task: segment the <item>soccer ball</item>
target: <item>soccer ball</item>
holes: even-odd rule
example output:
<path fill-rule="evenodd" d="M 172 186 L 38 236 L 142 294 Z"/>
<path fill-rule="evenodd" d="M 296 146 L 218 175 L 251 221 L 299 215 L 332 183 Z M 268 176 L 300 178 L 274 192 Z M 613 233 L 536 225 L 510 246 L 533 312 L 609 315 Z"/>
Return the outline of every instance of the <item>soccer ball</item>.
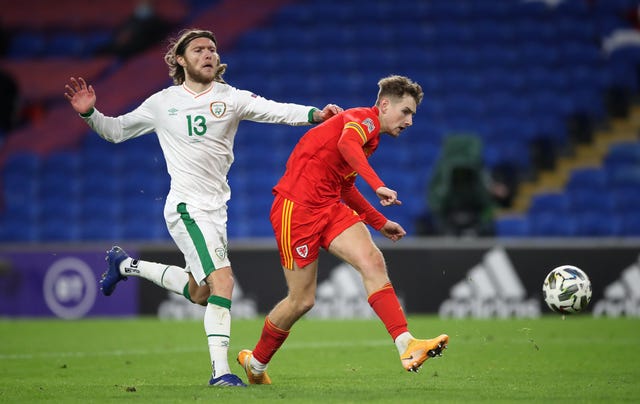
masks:
<path fill-rule="evenodd" d="M 564 314 L 569 314 L 578 312 L 586 308 L 591 300 L 592 292 L 591 282 L 585 272 L 575 266 L 567 265 L 563 265 L 552 270 L 545 278 L 542 289 L 544 299 L 549 308 L 556 312 Z"/>

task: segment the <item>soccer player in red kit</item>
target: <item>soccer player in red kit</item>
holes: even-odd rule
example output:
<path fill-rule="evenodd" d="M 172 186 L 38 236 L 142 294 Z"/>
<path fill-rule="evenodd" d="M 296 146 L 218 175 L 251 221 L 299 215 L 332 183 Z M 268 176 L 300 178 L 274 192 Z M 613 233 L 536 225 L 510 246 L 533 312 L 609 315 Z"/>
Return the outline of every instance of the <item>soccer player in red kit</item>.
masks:
<path fill-rule="evenodd" d="M 375 192 L 382 206 L 401 205 L 396 192 L 386 186 L 366 160 L 378 147 L 380 134 L 385 133 L 395 137 L 412 124 L 413 117 L 423 97 L 423 91 L 418 84 L 403 76 L 390 76 L 380 80 L 378 96 L 374 106 L 349 109 L 331 118 L 307 132 L 296 145 L 287 163 L 285 173 L 273 190 L 275 196 L 270 216 L 279 249 L 288 291 L 287 296 L 275 306 L 266 318 L 260 339 L 253 350 L 242 350 L 236 359 L 245 370 L 250 384 L 271 384 L 266 368 L 271 359 L 286 339 L 294 323 L 314 306 L 316 292 L 319 248 L 323 248 L 354 267 L 361 275 L 370 305 L 384 324 L 399 352 L 402 365 L 407 371 L 417 371 L 428 358 L 438 355 L 447 347 L 449 337 L 444 334 L 432 339 L 415 339 L 409 331 L 406 318 L 387 273 L 384 257 L 373 241 L 365 223 L 393 241 L 401 239 L 406 233 L 399 224 L 388 219 L 368 202 L 355 186 L 356 175 L 360 175 Z"/>

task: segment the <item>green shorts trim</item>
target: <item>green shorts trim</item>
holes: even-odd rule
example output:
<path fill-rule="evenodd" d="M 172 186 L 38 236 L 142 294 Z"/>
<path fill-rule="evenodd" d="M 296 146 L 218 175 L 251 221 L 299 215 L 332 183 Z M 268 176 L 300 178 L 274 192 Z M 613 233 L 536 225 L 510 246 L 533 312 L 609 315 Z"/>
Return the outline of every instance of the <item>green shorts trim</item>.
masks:
<path fill-rule="evenodd" d="M 207 276 L 217 269 L 215 266 L 207 248 L 206 241 L 200 229 L 194 219 L 191 218 L 188 211 L 185 203 L 179 203 L 177 206 L 177 211 L 180 215 L 190 237 L 195 247 L 205 275 Z"/>

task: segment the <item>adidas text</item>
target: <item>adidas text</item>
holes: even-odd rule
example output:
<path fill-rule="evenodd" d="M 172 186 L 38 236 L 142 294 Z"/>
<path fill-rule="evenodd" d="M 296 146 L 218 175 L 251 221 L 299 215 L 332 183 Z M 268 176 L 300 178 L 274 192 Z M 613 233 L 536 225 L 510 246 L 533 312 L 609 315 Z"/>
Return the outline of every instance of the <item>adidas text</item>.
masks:
<path fill-rule="evenodd" d="M 468 317 L 483 318 L 496 317 L 500 318 L 515 317 L 529 318 L 541 316 L 540 302 L 536 299 L 526 299 L 526 291 L 505 250 L 501 247 L 496 247 L 486 253 L 481 262 L 469 270 L 465 279 L 461 280 L 450 289 L 450 298 L 446 300 L 440 305 L 439 316 L 459 318 Z"/>

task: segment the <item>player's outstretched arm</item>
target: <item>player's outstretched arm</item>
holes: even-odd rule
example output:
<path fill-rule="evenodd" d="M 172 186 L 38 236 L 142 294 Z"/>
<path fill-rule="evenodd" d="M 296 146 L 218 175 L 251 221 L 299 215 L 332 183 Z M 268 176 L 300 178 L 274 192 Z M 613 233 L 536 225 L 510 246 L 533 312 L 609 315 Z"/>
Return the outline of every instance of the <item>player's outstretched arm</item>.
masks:
<path fill-rule="evenodd" d="M 86 84 L 85 80 L 81 77 L 77 78 L 71 77 L 69 83 L 65 85 L 65 97 L 70 103 L 74 110 L 80 114 L 87 114 L 93 110 L 96 100 L 96 95 L 92 86 Z"/>
<path fill-rule="evenodd" d="M 395 242 L 399 240 L 406 235 L 406 231 L 402 227 L 402 226 L 395 222 L 388 220 L 387 221 L 384 226 L 380 229 L 380 233 L 389 239 Z"/>

